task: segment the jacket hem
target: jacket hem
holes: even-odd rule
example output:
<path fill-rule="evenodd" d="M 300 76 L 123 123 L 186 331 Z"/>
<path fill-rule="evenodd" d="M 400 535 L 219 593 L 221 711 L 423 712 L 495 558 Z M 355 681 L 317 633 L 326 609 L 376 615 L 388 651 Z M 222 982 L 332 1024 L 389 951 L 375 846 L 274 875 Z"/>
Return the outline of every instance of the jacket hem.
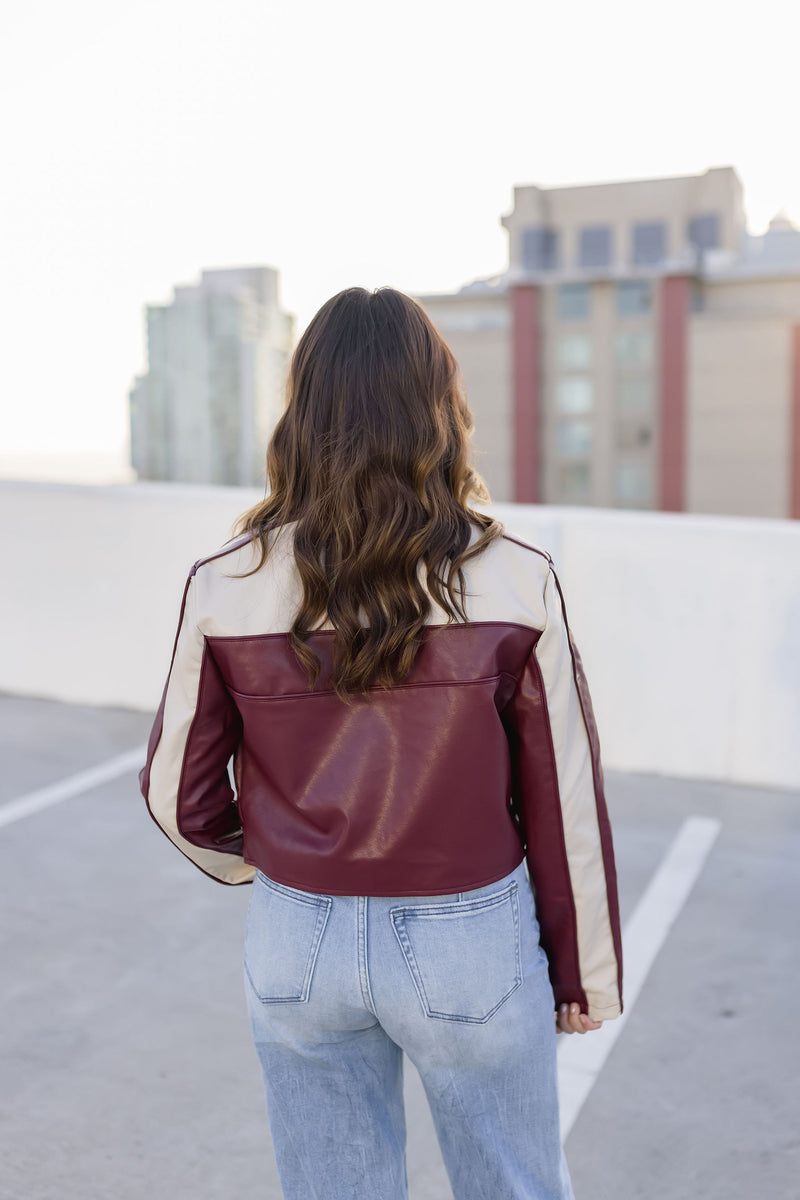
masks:
<path fill-rule="evenodd" d="M 346 896 L 359 895 L 379 897 L 389 897 L 447 895 L 474 890 L 499 881 L 516 870 L 525 860 L 523 854 L 516 865 L 507 869 L 503 869 L 477 881 L 462 882 L 448 886 L 440 886 L 435 888 L 399 890 L 395 889 L 372 889 L 368 892 L 357 893 L 349 889 L 315 888 L 309 885 L 269 871 L 264 871 L 249 859 L 243 860 L 258 869 L 273 881 L 315 895 Z"/>

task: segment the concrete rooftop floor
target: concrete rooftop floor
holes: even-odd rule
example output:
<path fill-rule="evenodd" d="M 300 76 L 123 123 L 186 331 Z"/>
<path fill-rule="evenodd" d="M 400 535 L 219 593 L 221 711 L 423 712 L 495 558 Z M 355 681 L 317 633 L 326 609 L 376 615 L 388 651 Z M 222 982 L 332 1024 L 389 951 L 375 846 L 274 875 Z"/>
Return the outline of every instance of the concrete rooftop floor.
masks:
<path fill-rule="evenodd" d="M 134 768 L 114 779 L 0 826 L 0 962 L 0 1198 L 11 1200 L 229 1200 L 245 1193 L 263 1200 L 279 1199 L 257 1059 L 250 1038 L 240 972 L 244 924 L 250 888 L 224 888 L 205 877 L 172 847 L 147 814 Z M 720 832 L 662 944 L 565 1142 L 577 1200 L 798 1200 L 800 1196 L 800 1034 L 795 1009 L 800 979 L 800 794 L 606 771 L 606 788 L 615 839 L 623 929 L 687 817 L 700 815 L 721 821 Z M 122 709 L 100 709 L 0 694 L 0 818 L 15 800 L 144 744 L 152 716 Z M 408 1157 L 411 1200 L 446 1200 L 450 1196 L 419 1078 L 407 1063 Z M 558 1041 L 589 1044 L 591 1034 Z"/>

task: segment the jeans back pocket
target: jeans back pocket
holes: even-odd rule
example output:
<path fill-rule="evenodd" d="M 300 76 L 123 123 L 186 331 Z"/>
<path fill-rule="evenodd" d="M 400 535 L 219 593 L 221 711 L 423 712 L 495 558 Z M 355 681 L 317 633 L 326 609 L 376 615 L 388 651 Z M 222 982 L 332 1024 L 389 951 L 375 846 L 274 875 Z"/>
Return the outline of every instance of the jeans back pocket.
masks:
<path fill-rule="evenodd" d="M 332 903 L 331 898 L 303 892 L 275 883 L 257 870 L 247 916 L 244 950 L 244 968 L 250 983 L 261 1003 L 305 1002 L 308 998 L 318 953 Z"/>
<path fill-rule="evenodd" d="M 393 908 L 390 914 L 395 933 L 425 1014 L 429 1017 L 471 1023 L 486 1023 L 522 982 L 518 888 L 515 881 L 498 892 L 470 900 L 427 905 L 412 905 Z"/>

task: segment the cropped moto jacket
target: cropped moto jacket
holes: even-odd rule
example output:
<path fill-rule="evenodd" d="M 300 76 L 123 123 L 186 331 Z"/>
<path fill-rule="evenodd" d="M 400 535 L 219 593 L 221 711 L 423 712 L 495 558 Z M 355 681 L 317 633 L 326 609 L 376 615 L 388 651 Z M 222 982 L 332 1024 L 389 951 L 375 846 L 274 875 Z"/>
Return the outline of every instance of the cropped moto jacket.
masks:
<path fill-rule="evenodd" d="M 152 817 L 175 846 L 208 876 L 224 884 L 250 884 L 257 868 L 279 883 L 316 893 L 385 896 L 448 894 L 480 887 L 505 877 L 525 856 L 556 1004 L 574 1000 L 595 1021 L 622 1013 L 622 957 L 615 864 L 597 729 L 582 662 L 567 620 L 564 598 L 550 554 L 505 532 L 465 566 L 467 622 L 451 622 L 433 598 L 421 648 L 405 681 L 389 689 L 375 687 L 346 706 L 329 683 L 335 632 L 329 622 L 312 631 L 309 640 L 323 667 L 313 688 L 289 644 L 288 633 L 303 590 L 293 557 L 291 523 L 270 532 L 268 558 L 257 572 L 243 579 L 233 577 L 255 566 L 258 541 L 245 533 L 194 564 L 185 583 L 170 667 L 138 781 Z"/>

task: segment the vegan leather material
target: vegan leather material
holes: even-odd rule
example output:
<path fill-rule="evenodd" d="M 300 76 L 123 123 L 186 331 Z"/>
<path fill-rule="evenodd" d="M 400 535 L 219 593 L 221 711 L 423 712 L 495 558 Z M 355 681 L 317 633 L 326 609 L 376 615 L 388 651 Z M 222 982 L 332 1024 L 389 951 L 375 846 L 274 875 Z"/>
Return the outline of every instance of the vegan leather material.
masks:
<path fill-rule="evenodd" d="M 184 589 L 170 669 L 140 775 L 140 787 L 155 821 L 179 849 L 209 876 L 227 884 L 252 883 L 256 868 L 280 884 L 321 894 L 392 896 L 449 894 L 478 888 L 505 877 L 526 857 L 556 1001 L 577 1000 L 593 1019 L 606 1019 L 622 1012 L 622 962 L 616 875 L 597 730 L 583 665 L 567 620 L 563 594 L 549 553 L 506 534 L 465 565 L 468 622 L 450 623 L 434 601 L 420 649 L 404 682 L 343 704 L 329 684 L 335 632 L 327 621 L 309 635 L 309 644 L 321 658 L 321 672 L 313 688 L 287 637 L 301 594 L 288 525 L 271 535 L 267 561 L 250 577 L 234 578 L 255 565 L 255 544 L 244 534 L 192 567 Z M 235 788 L 227 771 L 232 758 Z"/>

